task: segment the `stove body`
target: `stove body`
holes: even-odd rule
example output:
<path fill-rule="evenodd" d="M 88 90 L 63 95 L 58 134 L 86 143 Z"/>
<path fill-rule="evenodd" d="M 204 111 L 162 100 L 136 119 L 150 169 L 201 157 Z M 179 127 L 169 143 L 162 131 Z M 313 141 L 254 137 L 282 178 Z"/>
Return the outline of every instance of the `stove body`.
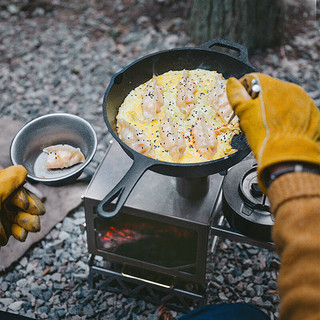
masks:
<path fill-rule="evenodd" d="M 89 253 L 101 256 L 107 260 L 162 273 L 173 277 L 204 284 L 205 280 L 206 262 L 209 230 L 216 199 L 221 188 L 223 178 L 219 173 L 208 177 L 208 192 L 198 199 L 187 199 L 177 191 L 177 179 L 148 171 L 141 178 L 127 200 L 121 212 L 113 218 L 108 220 L 100 218 L 95 211 L 97 205 L 112 188 L 116 185 L 132 164 L 132 160 L 126 155 L 118 144 L 114 143 L 106 154 L 89 186 L 84 196 L 88 244 Z"/>
<path fill-rule="evenodd" d="M 84 195 L 88 249 L 91 256 L 89 263 L 90 268 L 89 281 L 94 287 L 94 277 L 98 274 L 107 278 L 106 288 L 110 291 L 120 292 L 179 310 L 186 311 L 192 306 L 199 306 L 205 302 L 206 267 L 208 252 L 214 253 L 216 243 L 219 237 L 267 248 L 273 250 L 273 244 L 252 239 L 225 225 L 225 219 L 222 211 L 223 195 L 222 188 L 224 176 L 220 174 L 214 174 L 204 179 L 203 183 L 197 179 L 194 184 L 191 180 L 167 176 L 149 171 L 145 172 L 136 185 L 119 214 L 111 219 L 101 219 L 96 212 L 96 208 L 100 201 L 106 196 L 125 174 L 133 162 L 115 141 L 109 148 L 94 175 Z M 99 256 L 109 263 L 109 268 L 101 268 L 95 264 L 95 256 Z M 196 199 L 191 195 L 196 191 L 200 190 L 202 195 L 198 195 Z"/>

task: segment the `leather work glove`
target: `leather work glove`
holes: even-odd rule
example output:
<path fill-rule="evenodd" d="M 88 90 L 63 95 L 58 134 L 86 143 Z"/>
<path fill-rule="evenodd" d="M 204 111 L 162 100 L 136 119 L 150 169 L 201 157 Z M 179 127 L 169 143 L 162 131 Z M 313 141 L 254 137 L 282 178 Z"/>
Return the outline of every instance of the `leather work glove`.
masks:
<path fill-rule="evenodd" d="M 320 165 L 320 113 L 314 102 L 300 86 L 273 78 L 269 76 L 258 73 L 252 73 L 246 75 L 239 80 L 232 77 L 228 79 L 226 88 L 229 101 L 240 121 L 240 125 L 246 136 L 249 144 L 258 163 L 258 179 L 261 190 L 265 193 L 267 192 L 266 179 L 269 173 L 268 168 L 273 165 L 286 162 L 305 163 Z M 260 86 L 260 91 L 256 97 L 252 96 L 254 83 Z"/>
<path fill-rule="evenodd" d="M 40 220 L 39 215 L 43 215 L 45 212 L 45 208 L 42 202 L 32 193 L 23 187 L 27 174 L 26 169 L 20 165 L 15 166 L 11 166 L 1 171 L 0 172 L 0 246 L 5 246 L 7 243 L 10 236 L 12 235 L 18 240 L 22 242 L 26 239 L 28 232 L 36 232 L 40 230 Z"/>

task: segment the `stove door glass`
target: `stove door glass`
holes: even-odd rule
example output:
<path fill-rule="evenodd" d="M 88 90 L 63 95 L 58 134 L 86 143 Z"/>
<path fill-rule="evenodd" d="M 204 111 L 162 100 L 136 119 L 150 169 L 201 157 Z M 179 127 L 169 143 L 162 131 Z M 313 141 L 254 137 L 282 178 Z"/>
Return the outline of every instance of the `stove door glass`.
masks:
<path fill-rule="evenodd" d="M 95 219 L 95 224 L 96 244 L 98 249 L 109 253 L 138 260 L 168 268 L 180 268 L 196 264 L 197 235 L 196 231 L 167 223 L 134 216 L 123 213 L 121 213 L 114 218 L 110 220 Z"/>

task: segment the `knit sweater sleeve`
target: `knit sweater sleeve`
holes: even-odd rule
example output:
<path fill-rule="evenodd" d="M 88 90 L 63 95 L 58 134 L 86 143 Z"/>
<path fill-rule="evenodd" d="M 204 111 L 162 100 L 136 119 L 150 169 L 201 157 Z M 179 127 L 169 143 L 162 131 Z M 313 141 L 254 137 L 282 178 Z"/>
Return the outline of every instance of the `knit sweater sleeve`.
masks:
<path fill-rule="evenodd" d="M 311 320 L 320 319 L 320 176 L 315 174 L 307 173 L 292 173 L 281 176 L 272 183 L 267 194 L 271 204 L 271 209 L 275 217 L 275 223 L 273 229 L 273 240 L 275 243 L 276 249 L 281 259 L 281 265 L 278 279 L 278 283 L 281 301 L 280 310 L 280 319 L 301 320 Z"/>

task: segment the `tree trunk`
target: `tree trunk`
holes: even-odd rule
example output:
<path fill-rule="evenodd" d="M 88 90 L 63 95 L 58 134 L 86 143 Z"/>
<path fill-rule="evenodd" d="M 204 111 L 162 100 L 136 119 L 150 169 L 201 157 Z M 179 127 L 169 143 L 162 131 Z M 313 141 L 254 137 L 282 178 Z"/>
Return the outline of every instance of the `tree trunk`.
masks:
<path fill-rule="evenodd" d="M 214 38 L 221 38 L 236 42 L 244 45 L 250 49 L 262 49 L 280 44 L 283 33 L 284 11 L 284 0 L 192 0 L 189 23 L 189 34 L 194 41 L 199 44 Z"/>

